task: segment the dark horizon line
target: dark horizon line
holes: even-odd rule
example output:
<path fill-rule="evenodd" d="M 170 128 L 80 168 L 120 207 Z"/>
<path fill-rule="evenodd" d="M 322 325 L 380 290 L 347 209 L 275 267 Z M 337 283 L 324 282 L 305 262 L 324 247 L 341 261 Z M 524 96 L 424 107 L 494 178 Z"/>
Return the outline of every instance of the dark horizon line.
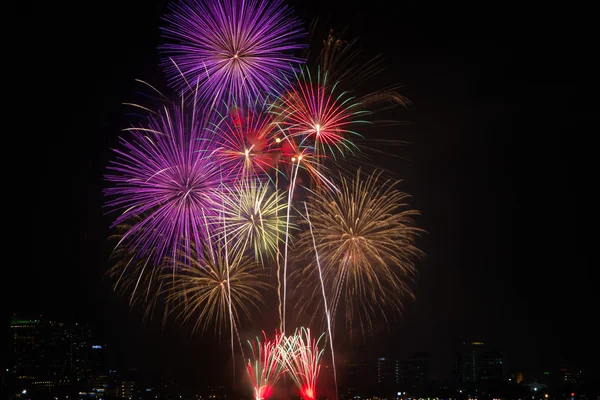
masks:
<path fill-rule="evenodd" d="M 471 346 L 477 343 L 480 343 L 485 346 L 486 351 L 498 352 L 510 365 L 517 354 L 514 354 L 504 346 L 497 345 L 493 339 L 489 341 L 480 337 L 467 340 L 457 340 L 450 346 L 446 347 L 444 351 L 434 351 L 428 346 L 421 346 L 419 350 L 405 351 L 400 351 L 396 350 L 383 354 L 379 351 L 377 355 L 369 354 L 369 358 L 364 356 L 365 349 L 361 349 L 358 355 L 354 355 L 346 358 L 354 362 L 366 360 L 370 362 L 379 358 L 390 358 L 396 361 L 409 361 L 419 354 L 428 356 L 429 363 L 445 355 L 456 355 L 460 353 L 462 346 Z M 15 311 L 10 314 L 10 318 L 5 328 L 10 329 L 13 317 L 22 318 L 42 318 L 42 320 L 50 322 L 69 323 L 77 323 L 85 325 L 91 329 L 95 341 L 107 346 L 107 344 L 110 340 L 100 335 L 97 328 L 104 324 L 96 322 L 82 321 L 78 312 L 71 311 L 67 312 L 62 311 L 46 312 L 27 312 Z M 547 367 L 536 367 L 534 370 L 544 371 L 562 368 L 582 370 L 595 370 L 599 366 L 583 362 L 573 362 L 563 357 L 547 362 Z M 111 348 L 119 348 L 122 344 L 120 343 L 109 343 Z M 137 366 L 129 365 L 128 366 L 121 365 L 119 366 L 126 369 L 137 368 Z M 531 368 L 520 368 L 527 371 L 531 372 Z"/>

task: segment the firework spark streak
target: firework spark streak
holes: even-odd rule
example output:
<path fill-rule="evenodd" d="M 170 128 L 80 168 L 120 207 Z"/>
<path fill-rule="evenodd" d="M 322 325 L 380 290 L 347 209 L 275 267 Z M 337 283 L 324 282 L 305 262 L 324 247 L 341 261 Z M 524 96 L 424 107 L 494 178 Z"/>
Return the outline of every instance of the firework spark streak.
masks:
<path fill-rule="evenodd" d="M 109 173 L 105 178 L 113 185 L 104 192 L 113 199 L 107 202 L 108 208 L 124 211 L 115 219 L 114 226 L 133 220 L 137 221 L 122 237 L 129 245 L 131 251 L 150 257 L 154 264 L 160 264 L 165 256 L 173 258 L 179 254 L 188 254 L 192 243 L 197 245 L 205 234 L 203 217 L 218 199 L 217 190 L 222 183 L 219 160 L 215 156 L 215 149 L 208 130 L 203 127 L 202 121 L 197 121 L 195 110 L 187 115 L 182 107 L 175 106 L 172 111 L 165 107 L 159 115 L 151 115 L 145 125 L 128 129 L 133 137 L 130 141 L 121 137 L 121 149 L 115 149 L 118 158 L 109 164 Z"/>
<path fill-rule="evenodd" d="M 299 390 L 303 400 L 314 400 L 317 398 L 316 389 L 317 381 L 320 370 L 320 362 L 323 351 L 319 349 L 318 344 L 323 336 L 323 334 L 317 339 L 311 338 L 310 329 L 302 327 L 296 330 L 293 336 L 287 336 L 283 344 L 286 354 L 284 361 L 286 365 L 288 373 Z"/>
<path fill-rule="evenodd" d="M 333 294 L 331 314 L 334 319 L 340 299 L 345 306 L 346 321 L 349 325 L 358 320 L 363 328 L 370 327 L 372 314 L 377 310 L 385 317 L 386 308 L 396 311 L 401 311 L 403 295 L 412 295 L 408 283 L 415 277 L 414 259 L 422 255 L 415 245 L 415 239 L 420 230 L 414 227 L 413 217 L 419 215 L 417 211 L 409 209 L 404 202 L 408 195 L 395 189 L 396 182 L 381 179 L 381 173 L 374 173 L 363 180 L 358 170 L 356 177 L 351 180 L 341 176 L 339 191 L 325 191 L 308 199 L 307 210 L 312 217 L 312 231 L 306 230 L 300 234 L 297 243 L 302 259 L 309 260 L 304 269 L 295 277 L 300 278 L 301 305 L 318 298 L 318 285 L 312 285 L 316 271 L 314 257 L 315 250 L 319 255 L 324 280 L 328 293 Z M 306 285 L 314 289 L 305 291 Z"/>
<path fill-rule="evenodd" d="M 335 184 L 325 175 L 331 172 L 326 167 L 324 162 L 328 159 L 321 153 L 320 155 L 316 153 L 314 148 L 307 137 L 299 137 L 285 136 L 283 140 L 279 139 L 282 144 L 280 161 L 283 166 L 287 167 L 286 172 L 284 175 L 295 181 L 294 174 L 295 165 L 308 175 L 309 183 L 306 187 L 313 185 L 320 187 L 325 187 L 329 190 L 337 190 Z M 285 129 L 281 128 L 282 132 L 286 132 Z"/>
<path fill-rule="evenodd" d="M 305 201 L 304 203 L 307 223 L 308 223 L 311 236 L 313 242 L 313 246 L 315 250 L 315 261 L 318 268 L 320 282 L 321 286 L 327 326 L 329 337 L 329 341 L 331 353 L 335 388 L 336 400 L 338 391 L 336 366 L 335 359 L 333 344 L 333 337 L 331 325 L 331 316 L 328 307 L 328 302 L 326 294 L 325 289 L 319 257 L 317 247 L 315 241 L 307 205 Z"/>
<path fill-rule="evenodd" d="M 166 18 L 166 26 L 162 28 L 164 37 L 172 42 L 161 47 L 167 57 L 162 61 L 172 83 L 177 89 L 187 90 L 198 82 L 200 100 L 217 105 L 222 101 L 239 105 L 258 98 L 264 99 L 266 95 L 281 87 L 286 76 L 290 75 L 293 67 L 301 61 L 290 53 L 305 46 L 295 42 L 305 36 L 300 21 L 292 16 L 292 10 L 280 0 L 186 0 L 174 4 Z"/>
<path fill-rule="evenodd" d="M 266 400 L 271 396 L 274 386 L 285 371 L 285 364 L 284 360 L 286 355 L 282 346 L 282 342 L 284 338 L 282 334 L 276 334 L 273 340 L 268 339 L 265 332 L 263 331 L 264 340 L 262 343 L 257 336 L 255 344 L 250 341 L 248 343 L 252 352 L 253 360 L 248 360 L 247 367 L 247 371 L 252 383 L 254 390 L 254 400 Z"/>
<path fill-rule="evenodd" d="M 286 319 L 286 309 L 287 287 L 287 273 L 288 251 L 289 228 L 290 226 L 290 213 L 292 197 L 294 192 L 295 183 L 299 167 L 298 165 L 300 160 L 292 166 L 296 165 L 295 171 L 292 167 L 292 174 L 293 176 L 288 193 L 288 199 L 286 215 L 285 241 L 284 254 L 283 282 L 283 308 L 282 329 L 282 333 L 285 333 Z"/>
<path fill-rule="evenodd" d="M 231 339 L 230 346 L 231 344 L 232 361 L 233 375 L 235 375 L 235 362 L 234 339 L 234 335 L 235 321 L 233 315 L 233 311 L 231 291 L 231 281 L 230 277 L 231 273 L 231 269 L 229 259 L 229 249 L 227 237 L 227 229 L 223 229 L 223 234 L 225 253 L 226 275 L 227 297 L 228 310 L 229 312 Z"/>

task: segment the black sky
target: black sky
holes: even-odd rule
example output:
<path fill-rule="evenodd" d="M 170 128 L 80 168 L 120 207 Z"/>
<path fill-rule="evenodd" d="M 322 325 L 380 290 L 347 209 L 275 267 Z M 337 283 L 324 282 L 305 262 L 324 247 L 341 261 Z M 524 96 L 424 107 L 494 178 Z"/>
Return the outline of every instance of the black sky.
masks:
<path fill-rule="evenodd" d="M 598 303 L 591 263 L 590 210 L 594 183 L 592 150 L 597 129 L 588 125 L 592 110 L 587 98 L 589 34 L 583 11 L 545 8 L 526 9 L 511 3 L 477 9 L 399 1 L 393 10 L 385 2 L 361 3 L 355 9 L 342 2 L 290 2 L 307 24 L 313 16 L 329 17 L 332 28 L 350 27 L 348 37 L 357 37 L 368 55 L 384 54 L 388 68 L 373 82 L 404 85 L 403 92 L 414 103 L 406 110 L 397 110 L 396 118 L 408 121 L 393 134 L 412 145 L 398 149 L 399 157 L 380 160 L 404 179 L 403 188 L 413 195 L 412 205 L 423 212 L 418 224 L 428 232 L 420 243 L 427 256 L 421 264 L 416 301 L 408 304 L 404 318 L 388 331 L 378 332 L 366 346 L 376 354 L 429 350 L 439 355 L 435 373 L 446 375 L 450 352 L 460 341 L 479 339 L 496 344 L 510 354 L 511 368 L 533 370 L 562 362 L 590 364 L 589 354 L 598 348 L 594 326 Z M 12 133 L 20 143 L 8 168 L 14 181 L 8 199 L 24 209 L 21 219 L 9 214 L 8 230 L 17 227 L 6 268 L 10 278 L 1 284 L 8 299 L 4 322 L 13 311 L 58 314 L 72 313 L 97 325 L 107 341 L 119 349 L 124 360 L 157 371 L 212 364 L 216 375 L 221 367 L 218 355 L 227 356 L 225 340 L 216 352 L 213 338 L 190 337 L 189 327 L 170 327 L 161 336 L 158 324 L 142 324 L 139 312 L 128 312 L 126 300 L 117 296 L 101 278 L 106 268 L 110 217 L 103 216 L 103 173 L 120 131 L 131 122 L 122 103 L 139 100 L 137 78 L 163 88 L 166 80 L 158 66 L 161 16 L 166 10 L 166 2 L 108 1 L 74 7 L 52 4 L 30 11 L 36 39 L 25 38 L 12 68 L 25 74 L 14 91 L 20 123 Z"/>

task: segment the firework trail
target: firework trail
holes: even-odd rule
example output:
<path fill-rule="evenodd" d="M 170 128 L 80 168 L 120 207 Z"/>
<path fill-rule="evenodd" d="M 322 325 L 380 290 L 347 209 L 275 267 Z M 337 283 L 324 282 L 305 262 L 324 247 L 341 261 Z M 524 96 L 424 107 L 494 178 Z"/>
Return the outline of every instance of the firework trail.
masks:
<path fill-rule="evenodd" d="M 227 230 L 223 228 L 223 234 L 225 253 L 226 275 L 227 299 L 228 310 L 229 312 L 231 339 L 230 345 L 231 345 L 232 362 L 233 374 L 235 377 L 235 361 L 234 340 L 234 336 L 235 322 L 233 316 L 233 311 L 231 291 L 231 281 L 230 277 L 231 273 L 231 266 L 230 268 L 228 245 Z"/>
<path fill-rule="evenodd" d="M 331 325 L 331 316 L 328 307 L 328 302 L 326 294 L 318 252 L 312 228 L 312 225 L 310 221 L 310 217 L 306 203 L 304 202 L 307 223 L 308 223 L 311 236 L 313 242 L 313 246 L 315 251 L 315 261 L 318 269 L 322 292 L 324 309 L 326 318 L 328 333 L 329 337 L 328 337 L 330 346 L 332 361 L 336 398 L 337 399 L 338 388 L 337 379 L 337 374 L 334 351 L 333 344 L 333 337 Z"/>
<path fill-rule="evenodd" d="M 286 354 L 284 359 L 287 369 L 289 375 L 299 390 L 303 400 L 314 400 L 317 398 L 316 389 L 317 381 L 320 370 L 320 362 L 323 351 L 318 348 L 318 344 L 323 336 L 323 334 L 317 339 L 311 338 L 310 329 L 302 327 L 296 330 L 293 336 L 286 336 L 283 344 Z"/>
<path fill-rule="evenodd" d="M 248 360 L 247 367 L 247 371 L 252 383 L 254 390 L 254 400 L 267 400 L 273 392 L 273 388 L 285 371 L 285 364 L 284 359 L 286 355 L 282 346 L 284 336 L 276 333 L 273 340 L 268 339 L 265 332 L 263 331 L 264 340 L 262 343 L 257 336 L 255 343 L 248 341 L 250 347 L 252 352 L 253 360 Z"/>
<path fill-rule="evenodd" d="M 300 234 L 297 243 L 301 260 L 308 260 L 307 266 L 294 277 L 300 279 L 300 303 L 304 308 L 311 299 L 318 299 L 318 285 L 313 285 L 316 271 L 314 253 L 318 253 L 327 292 L 333 295 L 331 302 L 331 315 L 334 320 L 340 300 L 345 306 L 346 323 L 350 325 L 358 320 L 363 330 L 371 325 L 371 318 L 377 311 L 386 318 L 385 310 L 389 308 L 394 312 L 402 310 L 402 297 L 413 295 L 408 284 L 415 276 L 414 260 L 422 254 L 415 244 L 416 235 L 422 231 L 414 226 L 413 217 L 419 214 L 404 203 L 408 196 L 394 188 L 398 182 L 381 179 L 381 173 L 373 173 L 364 180 L 358 171 L 354 179 L 340 178 L 339 192 L 325 192 L 310 197 L 307 202 L 307 212 L 311 214 L 312 230 L 305 230 Z"/>
<path fill-rule="evenodd" d="M 266 98 L 267 94 L 281 89 L 286 77 L 301 60 L 293 56 L 293 52 L 305 46 L 296 42 L 305 36 L 300 21 L 292 16 L 292 10 L 280 0 L 185 0 L 174 4 L 164 19 L 167 25 L 162 28 L 163 36 L 171 42 L 160 47 L 166 56 L 162 63 L 172 83 L 177 89 L 185 91 L 198 82 L 200 99 L 204 104 L 247 104 L 250 100 Z"/>
<path fill-rule="evenodd" d="M 315 176 L 323 182 L 331 187 L 335 188 L 331 182 L 316 170 L 309 152 L 307 148 L 300 148 L 290 144 L 294 141 L 287 138 L 283 145 L 288 144 L 288 146 L 282 146 L 282 153 L 284 161 L 289 159 L 291 166 L 291 170 L 289 174 L 290 178 L 290 182 L 288 190 L 288 197 L 286 211 L 285 238 L 284 249 L 283 276 L 283 294 L 280 300 L 282 311 L 282 319 L 281 330 L 285 334 L 287 292 L 287 278 L 288 256 L 290 244 L 290 236 L 289 231 L 291 227 L 290 218 L 293 201 L 293 197 L 296 191 L 299 170 L 303 167 L 311 176 Z"/>
<path fill-rule="evenodd" d="M 293 168 L 292 171 L 293 176 L 288 193 L 288 199 L 286 213 L 285 238 L 284 257 L 283 280 L 283 306 L 282 329 L 282 333 L 285 333 L 286 321 L 286 310 L 287 288 L 287 272 L 288 252 L 289 244 L 288 246 L 289 239 L 290 213 L 292 198 L 298 170 L 298 166 L 296 166 L 295 171 Z"/>
<path fill-rule="evenodd" d="M 175 258 L 179 255 L 188 255 L 192 244 L 197 246 L 206 232 L 203 220 L 218 199 L 218 189 L 223 183 L 219 160 L 216 156 L 212 134 L 205 128 L 204 121 L 197 120 L 195 110 L 188 114 L 183 107 L 174 106 L 172 110 L 165 107 L 158 113 L 149 116 L 146 124 L 128 129 L 133 139 L 121 139 L 120 148 L 114 150 L 118 158 L 109 164 L 106 178 L 111 185 L 104 193 L 111 198 L 106 204 L 111 210 L 123 210 L 112 226 L 131 221 L 136 221 L 122 237 L 132 252 L 150 258 L 152 264 L 161 264 L 165 256 Z"/>
<path fill-rule="evenodd" d="M 336 190 L 336 187 L 332 180 L 327 177 L 331 172 L 324 163 L 328 158 L 321 153 L 317 154 L 314 147 L 306 137 L 302 138 L 296 137 L 286 136 L 281 141 L 281 151 L 280 164 L 285 167 L 285 171 L 282 175 L 295 182 L 298 178 L 301 182 L 305 181 L 300 176 L 294 179 L 294 169 L 297 168 L 306 176 L 307 184 L 300 185 L 309 190 L 314 186 L 327 188 L 329 190 Z"/>
<path fill-rule="evenodd" d="M 335 186 L 319 169 L 320 163 L 310 148 L 306 146 L 304 138 L 298 145 L 295 138 L 289 136 L 282 140 L 281 152 L 284 165 L 291 165 L 291 169 L 287 175 L 290 181 L 288 191 L 288 196 L 286 212 L 285 237 L 284 249 L 283 272 L 282 283 L 283 281 L 283 295 L 279 293 L 282 312 L 281 323 L 281 330 L 285 334 L 287 293 L 287 275 L 289 244 L 290 216 L 294 194 L 296 190 L 299 169 L 307 172 L 315 184 L 325 186 L 332 190 L 336 190 Z"/>

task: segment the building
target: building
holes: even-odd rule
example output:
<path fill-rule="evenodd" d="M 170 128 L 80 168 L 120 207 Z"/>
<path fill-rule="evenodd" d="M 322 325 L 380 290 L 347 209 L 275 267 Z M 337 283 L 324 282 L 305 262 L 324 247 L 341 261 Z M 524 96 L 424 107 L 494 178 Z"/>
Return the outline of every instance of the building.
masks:
<path fill-rule="evenodd" d="M 371 392 L 375 385 L 376 373 L 372 369 L 372 363 L 371 365 L 365 360 L 344 360 L 338 369 L 338 381 L 340 385 L 340 389 L 346 398 L 353 398 L 356 396 L 361 396 Z"/>
<path fill-rule="evenodd" d="M 565 367 L 566 366 L 561 366 L 559 374 L 559 378 L 562 382 L 564 386 L 577 385 L 581 383 L 583 374 L 581 370 L 573 367 L 569 368 Z"/>
<path fill-rule="evenodd" d="M 42 327 L 39 319 L 18 319 L 13 317 L 11 321 L 11 332 L 12 350 L 11 359 L 9 362 L 9 368 L 17 374 L 18 379 L 25 379 L 34 380 L 40 371 L 37 365 L 39 360 L 47 358 L 47 349 L 42 342 Z"/>
<path fill-rule="evenodd" d="M 477 341 L 473 342 L 464 342 L 460 350 L 457 355 L 456 364 L 456 373 L 457 383 L 460 389 L 466 390 L 472 394 L 479 393 L 486 393 L 498 388 L 502 385 L 504 373 L 504 367 L 503 354 L 497 350 L 485 345 L 484 342 Z"/>
<path fill-rule="evenodd" d="M 394 392 L 398 388 L 400 373 L 398 360 L 385 357 L 381 357 L 376 359 L 376 386 L 377 392 L 381 395 Z"/>
<path fill-rule="evenodd" d="M 413 394 L 425 393 L 429 382 L 429 373 L 431 358 L 429 353 L 419 352 L 413 354 L 401 363 L 400 374 L 400 390 Z"/>
<path fill-rule="evenodd" d="M 117 398 L 125 400 L 132 400 L 135 393 L 136 385 L 135 386 L 135 381 L 129 380 L 122 380 L 119 388 L 117 388 Z"/>
<path fill-rule="evenodd" d="M 88 380 L 88 388 L 92 393 L 96 393 L 98 397 L 109 397 L 110 391 L 109 387 L 112 382 L 111 378 L 108 373 L 104 374 L 99 374 L 94 376 Z"/>
<path fill-rule="evenodd" d="M 17 394 L 25 390 L 32 394 L 67 393 L 71 391 L 77 391 L 86 390 L 87 381 L 91 379 L 103 369 L 103 356 L 104 346 L 93 341 L 92 331 L 89 326 L 75 322 L 71 323 L 42 318 L 42 316 L 28 317 L 14 315 L 11 320 L 11 350 L 9 354 L 8 370 L 5 375 L 12 381 L 5 384 L 9 393 Z"/>

